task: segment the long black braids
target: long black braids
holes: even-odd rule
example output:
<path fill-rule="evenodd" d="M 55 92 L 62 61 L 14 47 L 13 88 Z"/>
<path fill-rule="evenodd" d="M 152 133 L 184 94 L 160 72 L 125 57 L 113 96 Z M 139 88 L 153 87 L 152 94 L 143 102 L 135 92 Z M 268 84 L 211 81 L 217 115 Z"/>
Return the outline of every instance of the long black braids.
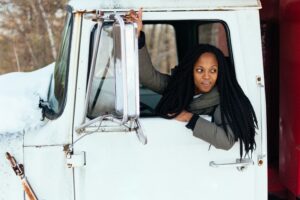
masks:
<path fill-rule="evenodd" d="M 216 56 L 218 63 L 218 76 L 216 84 L 220 95 L 220 103 L 222 126 L 228 137 L 228 131 L 226 125 L 227 123 L 234 134 L 236 140 L 240 140 L 240 156 L 242 157 L 244 148 L 247 154 L 255 149 L 256 145 L 254 140 L 255 136 L 255 130 L 257 127 L 257 119 L 253 108 L 249 100 L 241 88 L 237 81 L 233 65 L 229 65 L 221 51 L 217 48 L 208 44 L 200 44 L 190 50 L 180 63 L 176 67 L 171 77 L 167 87 L 163 94 L 163 95 L 156 108 L 156 112 L 163 117 L 169 119 L 174 118 L 180 114 L 182 110 L 186 110 L 193 99 L 195 92 L 195 88 L 193 74 L 194 64 L 203 53 L 210 52 Z"/>

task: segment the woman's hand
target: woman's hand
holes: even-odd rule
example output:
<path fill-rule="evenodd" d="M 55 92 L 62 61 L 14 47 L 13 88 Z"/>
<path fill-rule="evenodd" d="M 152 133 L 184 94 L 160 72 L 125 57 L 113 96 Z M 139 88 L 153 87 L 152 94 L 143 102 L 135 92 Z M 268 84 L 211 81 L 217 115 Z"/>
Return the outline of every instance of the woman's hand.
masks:
<path fill-rule="evenodd" d="M 188 112 L 185 110 L 183 110 L 175 119 L 179 121 L 185 122 L 189 122 L 191 119 L 193 115 L 192 113 Z"/>
<path fill-rule="evenodd" d="M 126 20 L 129 22 L 135 22 L 137 25 L 138 36 L 140 36 L 140 32 L 141 32 L 143 27 L 142 18 L 142 8 L 140 8 L 138 12 L 133 11 L 135 10 L 130 10 L 129 12 L 126 16 Z"/>

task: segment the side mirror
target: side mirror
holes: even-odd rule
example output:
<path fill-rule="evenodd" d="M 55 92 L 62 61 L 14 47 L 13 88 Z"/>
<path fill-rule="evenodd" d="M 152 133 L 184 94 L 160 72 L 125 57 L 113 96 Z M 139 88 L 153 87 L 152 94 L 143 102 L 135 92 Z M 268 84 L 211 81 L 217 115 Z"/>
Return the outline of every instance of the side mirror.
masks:
<path fill-rule="evenodd" d="M 95 35 L 94 47 L 88 85 L 85 103 L 85 114 L 81 125 L 76 128 L 76 132 L 81 133 L 88 127 L 96 122 L 100 122 L 100 126 L 103 120 L 109 120 L 115 122 L 130 131 L 135 130 L 138 138 L 143 144 L 147 144 L 147 139 L 142 130 L 138 118 L 140 113 L 139 104 L 140 100 L 139 89 L 139 74 L 137 26 L 136 24 L 132 23 L 125 24 L 122 18 L 116 14 L 111 14 L 108 19 L 115 21 L 112 27 L 112 43 L 111 50 L 99 41 L 102 33 L 104 18 L 98 22 L 98 26 Z M 89 107 L 92 114 L 95 111 L 94 119 L 86 122 L 85 118 Z M 100 55 L 108 51 L 113 53 L 106 59 Z M 96 67 L 101 69 L 101 73 L 95 71 Z M 108 61 L 105 65 L 101 64 L 102 61 Z M 100 54 L 98 55 L 98 49 L 101 46 Z M 114 103 L 114 108 L 110 107 L 111 103 Z M 110 39 L 106 38 L 106 40 L 102 39 L 101 41 L 107 41 Z M 121 127 L 118 131 L 125 131 Z M 102 127 L 102 131 L 106 128 Z M 111 99 L 108 97 L 114 97 Z"/>
<path fill-rule="evenodd" d="M 119 15 L 115 15 L 116 21 L 113 26 L 114 59 L 115 72 L 116 84 L 116 92 L 115 109 L 117 114 L 122 116 L 122 121 L 125 122 L 129 120 L 136 119 L 139 117 L 139 88 L 138 51 L 137 25 L 131 23 L 125 24 L 123 20 Z"/>

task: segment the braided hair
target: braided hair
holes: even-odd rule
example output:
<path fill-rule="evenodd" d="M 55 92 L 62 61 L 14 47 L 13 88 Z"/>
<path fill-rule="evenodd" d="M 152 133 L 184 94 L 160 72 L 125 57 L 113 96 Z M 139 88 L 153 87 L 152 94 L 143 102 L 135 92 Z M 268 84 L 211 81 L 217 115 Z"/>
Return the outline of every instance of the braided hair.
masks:
<path fill-rule="evenodd" d="M 250 150 L 252 153 L 256 146 L 254 138 L 255 138 L 255 130 L 257 127 L 257 119 L 253 108 L 249 100 L 238 83 L 236 77 L 233 65 L 228 64 L 221 50 L 209 44 L 200 44 L 190 50 L 187 54 L 174 70 L 167 87 L 164 92 L 156 108 L 156 112 L 161 116 L 168 119 L 174 118 L 180 114 L 182 110 L 186 110 L 192 101 L 195 94 L 195 87 L 193 75 L 194 65 L 200 56 L 204 53 L 208 52 L 212 53 L 216 56 L 218 63 L 218 75 L 216 83 L 220 96 L 220 105 L 222 126 L 228 137 L 228 132 L 226 124 L 228 124 L 234 135 L 236 141 L 240 139 L 240 156 L 242 157 L 243 153 L 243 149 L 245 149 L 247 155 Z"/>

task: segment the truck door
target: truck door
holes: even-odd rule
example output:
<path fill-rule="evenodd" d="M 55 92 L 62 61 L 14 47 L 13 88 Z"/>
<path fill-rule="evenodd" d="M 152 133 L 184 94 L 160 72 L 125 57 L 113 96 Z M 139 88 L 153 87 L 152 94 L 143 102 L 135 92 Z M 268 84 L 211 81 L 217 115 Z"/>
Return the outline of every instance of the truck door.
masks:
<path fill-rule="evenodd" d="M 20 199 L 20 200 L 24 198 L 24 194 L 20 178 L 16 176 L 13 170 L 5 156 L 6 152 L 8 152 L 15 157 L 15 158 L 18 162 L 23 163 L 24 158 L 23 147 L 23 142 L 24 142 L 22 133 L 12 133 L 2 134 L 1 132 L 0 137 L 0 156 L 1 154 L 0 161 L 0 189 L 1 187 L 0 199 Z"/>
<path fill-rule="evenodd" d="M 143 199 L 179 199 L 207 199 L 211 200 L 224 199 L 237 200 L 241 199 L 252 200 L 266 199 L 266 182 L 265 165 L 261 167 L 264 161 L 260 156 L 261 144 L 260 136 L 257 137 L 257 150 L 250 155 L 240 159 L 238 142 L 228 151 L 217 149 L 206 142 L 194 137 L 191 131 L 185 127 L 185 123 L 160 118 L 153 111 L 160 97 L 160 96 L 140 84 L 140 124 L 143 134 L 139 134 L 140 129 L 130 126 L 119 128 L 117 120 L 99 120 L 92 126 L 80 130 L 82 118 L 87 116 L 91 120 L 100 115 L 105 115 L 116 109 L 115 103 L 117 98 L 122 98 L 116 90 L 118 80 L 112 64 L 114 59 L 115 46 L 113 38 L 114 32 L 112 24 L 103 24 L 98 47 L 94 48 L 96 37 L 97 27 L 87 35 L 90 41 L 90 55 L 96 50 L 95 71 L 92 78 L 93 82 L 91 87 L 90 100 L 87 105 L 87 113 L 83 117 L 84 98 L 78 96 L 75 114 L 74 133 L 73 154 L 78 156 L 82 162 L 78 165 L 74 164 L 75 193 L 76 199 L 134 199 L 138 200 Z M 218 12 L 188 12 L 169 13 L 165 12 L 149 12 L 144 14 L 147 44 L 154 63 L 161 70 L 166 73 L 170 73 L 169 65 L 175 65 L 189 46 L 199 42 L 211 43 L 221 48 L 228 57 L 229 62 L 240 68 L 235 70 L 240 81 L 247 72 L 244 68 L 243 59 L 235 56 L 243 56 L 243 49 L 239 48 L 238 42 L 244 42 L 250 45 L 244 37 L 238 37 L 241 31 L 238 27 L 237 13 Z M 253 104 L 257 115 L 263 116 L 260 95 L 265 96 L 258 87 L 254 76 L 253 82 L 249 83 L 247 78 L 241 81 L 243 89 L 250 87 L 254 88 L 245 91 Z M 256 22 L 251 19 L 249 28 L 259 32 Z M 77 89 L 78 94 L 85 94 L 81 85 Z M 214 20 L 223 15 L 228 17 L 223 20 Z M 83 21 L 83 28 L 85 23 L 95 27 L 93 23 Z M 88 61 L 82 56 L 82 61 L 88 65 Z M 230 37 L 230 33 L 237 36 L 234 40 Z M 257 75 L 262 74 L 259 69 Z M 87 82 L 85 78 L 81 83 Z M 260 83 L 259 77 L 256 81 Z M 161 17 L 157 21 L 157 16 Z"/>

